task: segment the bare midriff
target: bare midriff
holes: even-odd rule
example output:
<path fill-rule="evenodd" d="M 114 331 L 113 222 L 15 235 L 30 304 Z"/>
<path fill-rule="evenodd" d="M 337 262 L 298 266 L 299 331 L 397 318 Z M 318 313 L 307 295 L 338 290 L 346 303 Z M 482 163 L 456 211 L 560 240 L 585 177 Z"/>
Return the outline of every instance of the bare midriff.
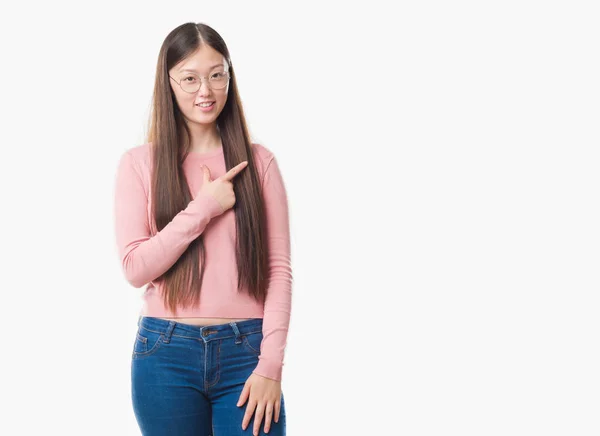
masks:
<path fill-rule="evenodd" d="M 181 323 L 193 325 L 198 326 L 206 326 L 222 324 L 227 324 L 231 322 L 238 322 L 248 320 L 248 319 L 221 318 L 207 318 L 194 317 L 190 318 L 160 318 L 162 319 L 175 321 Z"/>

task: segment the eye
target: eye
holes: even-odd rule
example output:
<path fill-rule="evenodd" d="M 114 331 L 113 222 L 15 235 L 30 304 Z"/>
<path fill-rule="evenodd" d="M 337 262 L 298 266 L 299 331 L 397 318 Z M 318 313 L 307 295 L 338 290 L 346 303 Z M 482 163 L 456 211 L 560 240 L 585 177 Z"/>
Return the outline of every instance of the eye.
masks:
<path fill-rule="evenodd" d="M 224 75 L 224 73 L 222 72 L 218 72 L 214 74 L 213 73 L 212 78 L 219 79 L 223 77 Z"/>
<path fill-rule="evenodd" d="M 193 76 L 189 76 L 185 78 L 182 80 L 187 81 L 188 79 L 192 79 L 188 82 L 193 82 L 197 79 Z"/>

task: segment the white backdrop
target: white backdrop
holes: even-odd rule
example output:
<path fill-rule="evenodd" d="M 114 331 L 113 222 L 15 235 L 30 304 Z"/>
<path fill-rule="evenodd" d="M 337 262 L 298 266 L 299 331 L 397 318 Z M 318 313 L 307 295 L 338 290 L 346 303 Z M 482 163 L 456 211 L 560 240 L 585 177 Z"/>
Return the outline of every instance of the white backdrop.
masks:
<path fill-rule="evenodd" d="M 270 148 L 278 158 L 290 200 L 294 296 L 283 381 L 289 436 L 322 435 L 512 435 L 598 435 L 600 398 L 598 333 L 599 191 L 599 17 L 591 1 L 518 1 L 494 2 L 244 2 L 29 2 L 1 8 L 2 182 L 2 388 L 3 408 L 0 435 L 139 435 L 130 400 L 130 359 L 142 291 L 129 286 L 121 272 L 113 230 L 113 185 L 119 155 L 144 140 L 158 50 L 169 31 L 187 21 L 204 22 L 215 28 L 229 45 L 252 138 Z"/>

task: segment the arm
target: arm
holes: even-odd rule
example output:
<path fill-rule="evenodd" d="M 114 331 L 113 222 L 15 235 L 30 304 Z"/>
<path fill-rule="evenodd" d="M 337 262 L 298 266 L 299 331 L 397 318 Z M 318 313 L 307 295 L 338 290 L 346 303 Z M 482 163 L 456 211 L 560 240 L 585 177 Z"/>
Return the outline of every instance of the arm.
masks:
<path fill-rule="evenodd" d="M 283 180 L 277 162 L 273 156 L 267 166 L 263 186 L 263 196 L 265 204 L 269 250 L 269 282 L 266 300 L 264 305 L 263 328 L 263 337 L 258 365 L 253 372 L 259 375 L 276 380 L 281 380 L 284 356 L 291 313 L 292 279 L 289 220 L 287 196 Z"/>
<path fill-rule="evenodd" d="M 200 194 L 183 210 L 176 215 L 171 222 L 152 237 L 148 220 L 148 196 L 134 158 L 129 152 L 125 152 L 119 162 L 116 179 L 114 203 L 116 238 L 119 256 L 126 278 L 132 286 L 138 288 L 162 275 L 173 265 L 184 252 L 192 241 L 202 233 L 211 219 L 223 213 L 222 207 L 214 197 L 208 194 Z"/>

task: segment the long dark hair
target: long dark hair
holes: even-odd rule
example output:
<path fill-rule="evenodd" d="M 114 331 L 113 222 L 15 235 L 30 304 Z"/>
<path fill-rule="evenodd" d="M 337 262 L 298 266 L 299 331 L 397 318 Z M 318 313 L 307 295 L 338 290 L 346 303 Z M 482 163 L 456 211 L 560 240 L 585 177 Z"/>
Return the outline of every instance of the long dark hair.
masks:
<path fill-rule="evenodd" d="M 248 161 L 248 165 L 233 181 L 236 202 L 234 206 L 237 237 L 236 259 L 238 270 L 238 292 L 245 285 L 256 300 L 264 303 L 268 276 L 268 257 L 265 216 L 259 176 L 254 160 L 250 137 L 237 87 L 235 72 L 227 46 L 221 36 L 211 27 L 202 23 L 185 23 L 172 30 L 165 39 L 159 52 L 147 140 L 151 143 L 152 159 L 151 193 L 152 197 L 152 213 L 157 231 L 162 230 L 181 210 L 185 209 L 192 198 L 183 169 L 183 161 L 189 152 L 191 140 L 190 132 L 179 109 L 169 82 L 169 70 L 203 45 L 208 45 L 223 55 L 229 65 L 230 80 L 227 100 L 216 121 L 222 144 L 226 171 L 243 161 Z M 165 306 L 176 314 L 178 308 L 198 304 L 204 271 L 206 254 L 202 234 L 191 244 L 171 268 L 160 277 L 163 289 Z"/>

